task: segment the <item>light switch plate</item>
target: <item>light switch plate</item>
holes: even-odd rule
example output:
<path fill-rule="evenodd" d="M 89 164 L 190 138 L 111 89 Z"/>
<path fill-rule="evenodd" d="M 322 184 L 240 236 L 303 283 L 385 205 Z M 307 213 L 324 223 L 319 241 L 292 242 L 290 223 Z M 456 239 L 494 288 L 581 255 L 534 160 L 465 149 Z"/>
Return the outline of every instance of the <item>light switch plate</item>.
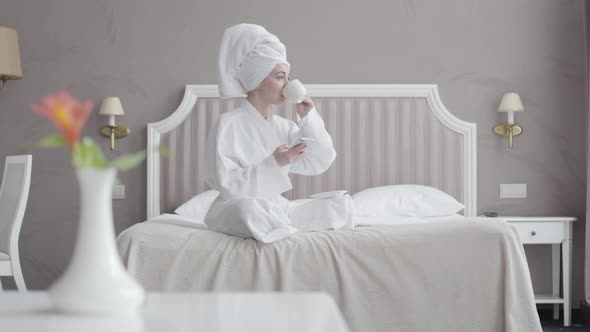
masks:
<path fill-rule="evenodd" d="M 525 184 L 500 184 L 500 198 L 526 198 L 527 196 L 527 185 Z"/>
<path fill-rule="evenodd" d="M 120 184 L 118 185 L 114 185 L 112 191 L 112 198 L 113 200 L 118 199 L 125 199 L 125 185 Z"/>

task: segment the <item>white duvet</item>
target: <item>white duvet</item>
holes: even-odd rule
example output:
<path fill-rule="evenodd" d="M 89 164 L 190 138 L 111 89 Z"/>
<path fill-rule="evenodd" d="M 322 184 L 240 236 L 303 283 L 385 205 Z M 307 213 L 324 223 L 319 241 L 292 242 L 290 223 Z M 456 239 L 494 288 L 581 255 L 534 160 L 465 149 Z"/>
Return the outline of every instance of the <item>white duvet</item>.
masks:
<path fill-rule="evenodd" d="M 169 215 L 163 215 L 147 222 L 136 224 L 119 235 L 117 241 L 120 252 L 129 271 L 150 291 L 324 291 L 334 298 L 352 330 L 361 332 L 414 331 L 541 332 L 528 268 L 522 245 L 513 226 L 501 220 L 477 218 L 454 218 L 432 222 L 404 222 L 398 219 L 398 224 L 360 227 L 352 230 L 332 230 L 293 234 L 291 238 L 269 244 L 210 231 L 192 221 Z"/>
<path fill-rule="evenodd" d="M 419 217 L 406 217 L 402 216 L 394 217 L 384 217 L 362 216 L 353 216 L 353 224 L 359 226 L 384 225 L 409 224 L 412 223 L 422 223 L 460 220 L 464 218 L 462 215 L 457 214 L 446 216 L 417 218 Z M 207 229 L 207 226 L 202 219 L 192 218 L 182 216 L 175 214 L 163 214 L 147 221 L 148 222 L 153 222 L 173 224 L 188 227 L 203 229 Z"/>

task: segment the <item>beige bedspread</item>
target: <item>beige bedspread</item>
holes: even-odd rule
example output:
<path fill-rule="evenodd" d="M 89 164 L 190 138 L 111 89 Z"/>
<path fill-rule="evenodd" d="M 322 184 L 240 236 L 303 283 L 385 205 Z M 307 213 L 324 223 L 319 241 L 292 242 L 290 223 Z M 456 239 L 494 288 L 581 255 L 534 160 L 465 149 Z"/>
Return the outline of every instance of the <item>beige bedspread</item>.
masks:
<path fill-rule="evenodd" d="M 326 291 L 338 304 L 352 331 L 443 331 L 512 332 L 541 331 L 533 295 L 529 272 L 523 249 L 513 225 L 497 220 L 465 218 L 452 221 L 402 225 L 360 227 L 354 230 L 326 231 L 296 234 L 290 239 L 268 244 L 212 232 L 207 230 L 170 224 L 164 220 L 139 223 L 121 233 L 117 239 L 120 252 L 129 271 L 149 290 L 200 291 Z"/>

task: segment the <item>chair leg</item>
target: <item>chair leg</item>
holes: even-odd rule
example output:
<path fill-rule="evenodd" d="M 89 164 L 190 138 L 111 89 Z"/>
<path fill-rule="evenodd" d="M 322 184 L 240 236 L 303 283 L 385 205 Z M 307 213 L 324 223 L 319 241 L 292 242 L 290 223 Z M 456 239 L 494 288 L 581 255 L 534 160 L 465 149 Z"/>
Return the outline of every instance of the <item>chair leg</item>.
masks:
<path fill-rule="evenodd" d="M 14 260 L 11 260 L 12 264 L 13 273 L 13 277 L 19 292 L 27 292 L 26 284 L 25 283 L 20 265 L 18 258 Z"/>
<path fill-rule="evenodd" d="M 2 279 L 0 276 L 0 292 L 3 292 L 2 282 L 1 279 Z"/>

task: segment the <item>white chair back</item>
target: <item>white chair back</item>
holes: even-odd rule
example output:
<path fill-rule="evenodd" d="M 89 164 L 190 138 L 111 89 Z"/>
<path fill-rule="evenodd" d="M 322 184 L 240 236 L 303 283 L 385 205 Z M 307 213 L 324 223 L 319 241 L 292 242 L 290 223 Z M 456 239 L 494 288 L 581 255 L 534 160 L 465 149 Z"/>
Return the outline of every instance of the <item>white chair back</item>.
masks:
<path fill-rule="evenodd" d="M 6 156 L 4 171 L 0 191 L 0 251 L 7 254 L 12 257 L 18 257 L 18 241 L 21 227 L 28 199 L 31 175 L 32 155 Z"/>

